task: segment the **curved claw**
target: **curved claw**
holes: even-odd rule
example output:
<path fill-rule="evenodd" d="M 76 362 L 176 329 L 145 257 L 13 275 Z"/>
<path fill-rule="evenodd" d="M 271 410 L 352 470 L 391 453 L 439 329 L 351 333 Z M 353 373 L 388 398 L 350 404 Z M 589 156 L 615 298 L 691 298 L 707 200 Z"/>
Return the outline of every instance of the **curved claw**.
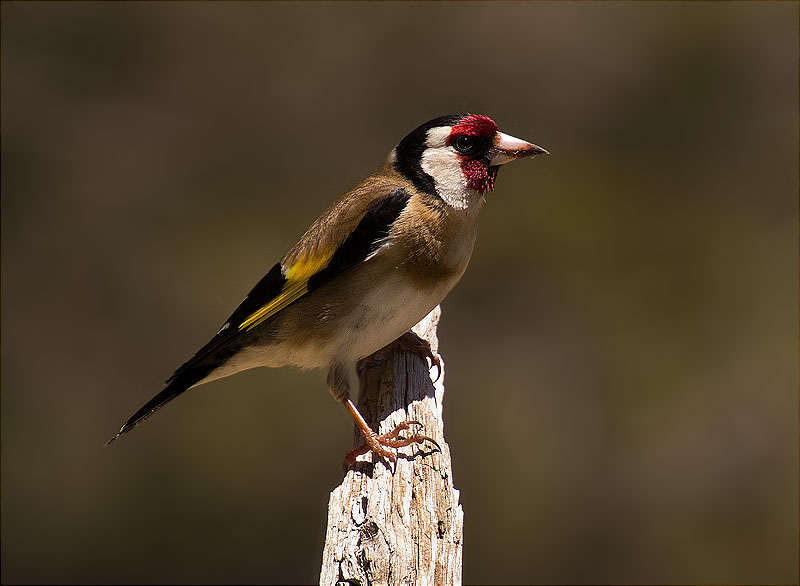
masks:
<path fill-rule="evenodd" d="M 430 343 L 413 332 L 409 331 L 404 334 L 393 343 L 398 346 L 423 358 L 431 360 L 431 368 L 436 365 L 437 371 L 437 375 L 433 382 L 437 382 L 441 376 L 442 372 L 441 360 L 437 354 L 433 352 Z"/>
<path fill-rule="evenodd" d="M 408 331 L 391 343 L 372 354 L 361 359 L 357 362 L 357 367 L 361 369 L 382 363 L 385 359 L 377 359 L 376 356 L 384 353 L 396 347 L 400 348 L 431 361 L 431 368 L 436 365 L 437 371 L 437 375 L 433 382 L 437 382 L 441 377 L 442 373 L 442 367 L 441 360 L 437 354 L 432 351 L 430 343 L 426 340 L 420 337 L 412 331 Z"/>
<path fill-rule="evenodd" d="M 435 379 L 434 378 L 434 383 L 438 381 L 441 376 L 442 372 L 441 362 L 438 356 L 432 353 L 431 355 L 432 357 L 432 366 L 436 366 L 437 370 L 437 375 Z"/>
<path fill-rule="evenodd" d="M 390 432 L 380 435 L 372 431 L 364 434 L 365 444 L 354 449 L 347 453 L 344 460 L 344 469 L 348 469 L 354 465 L 357 457 L 371 451 L 383 460 L 392 464 L 394 470 L 396 466 L 397 459 L 396 455 L 385 448 L 391 448 L 396 449 L 416 443 L 431 442 L 441 452 L 441 448 L 437 441 L 427 435 L 414 434 L 408 437 L 401 437 L 400 433 L 414 425 L 424 428 L 423 424 L 418 421 L 412 420 L 400 423 Z"/>

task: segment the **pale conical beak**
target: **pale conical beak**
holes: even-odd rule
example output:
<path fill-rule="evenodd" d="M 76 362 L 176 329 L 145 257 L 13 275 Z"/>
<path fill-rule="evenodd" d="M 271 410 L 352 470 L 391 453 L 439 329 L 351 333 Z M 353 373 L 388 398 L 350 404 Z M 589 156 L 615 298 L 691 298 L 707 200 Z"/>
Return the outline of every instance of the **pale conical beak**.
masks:
<path fill-rule="evenodd" d="M 545 149 L 533 144 L 498 131 L 496 135 L 491 153 L 490 166 L 499 166 L 516 159 L 543 154 L 550 154 Z"/>

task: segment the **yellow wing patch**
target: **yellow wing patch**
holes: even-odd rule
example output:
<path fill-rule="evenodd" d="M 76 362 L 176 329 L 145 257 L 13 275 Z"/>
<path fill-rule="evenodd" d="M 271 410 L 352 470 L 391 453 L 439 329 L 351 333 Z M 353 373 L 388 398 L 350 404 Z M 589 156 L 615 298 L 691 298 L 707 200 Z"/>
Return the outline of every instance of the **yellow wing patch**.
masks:
<path fill-rule="evenodd" d="M 247 318 L 238 326 L 239 330 L 250 330 L 300 298 L 308 292 L 308 280 L 315 274 L 327 266 L 333 255 L 333 250 L 321 256 L 311 257 L 301 257 L 286 272 L 286 282 L 278 295 Z"/>

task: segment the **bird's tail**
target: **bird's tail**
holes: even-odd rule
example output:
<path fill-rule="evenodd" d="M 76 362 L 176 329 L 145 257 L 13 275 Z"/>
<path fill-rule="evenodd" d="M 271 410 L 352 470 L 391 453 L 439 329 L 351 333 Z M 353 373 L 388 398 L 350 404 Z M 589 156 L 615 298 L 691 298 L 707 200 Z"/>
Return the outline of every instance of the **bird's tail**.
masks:
<path fill-rule="evenodd" d="M 132 429 L 164 405 L 196 384 L 208 375 L 211 368 L 204 368 L 191 368 L 178 374 L 169 380 L 167 386 L 131 416 L 115 435 L 105 445 L 111 444 L 115 440 Z"/>

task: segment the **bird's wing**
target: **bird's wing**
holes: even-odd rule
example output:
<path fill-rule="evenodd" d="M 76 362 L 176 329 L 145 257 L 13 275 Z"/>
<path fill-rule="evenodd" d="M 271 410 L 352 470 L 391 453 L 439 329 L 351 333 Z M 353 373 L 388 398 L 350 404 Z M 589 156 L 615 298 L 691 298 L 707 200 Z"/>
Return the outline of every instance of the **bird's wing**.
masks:
<path fill-rule="evenodd" d="M 164 389 L 133 414 L 109 443 L 131 429 L 165 404 L 205 378 L 237 350 L 239 340 L 251 330 L 275 316 L 302 297 L 312 293 L 356 263 L 362 262 L 383 244 L 393 224 L 412 197 L 410 193 L 397 185 L 371 186 L 365 183 L 348 192 L 328 209 L 309 229 L 294 248 L 259 281 L 231 315 L 215 336 L 169 378 Z"/>
<path fill-rule="evenodd" d="M 382 242 L 411 197 L 410 192 L 396 186 L 381 192 L 370 191 L 371 197 L 365 197 L 356 191 L 346 194 L 330 208 L 314 223 L 290 252 L 261 279 L 240 304 L 213 338 L 167 380 L 168 383 L 215 352 L 229 345 L 246 333 L 273 317 L 304 296 L 316 290 L 352 266 L 365 260 Z M 360 206 L 343 201 L 346 197 L 361 197 Z M 332 225 L 338 226 L 338 230 L 329 230 Z"/>

